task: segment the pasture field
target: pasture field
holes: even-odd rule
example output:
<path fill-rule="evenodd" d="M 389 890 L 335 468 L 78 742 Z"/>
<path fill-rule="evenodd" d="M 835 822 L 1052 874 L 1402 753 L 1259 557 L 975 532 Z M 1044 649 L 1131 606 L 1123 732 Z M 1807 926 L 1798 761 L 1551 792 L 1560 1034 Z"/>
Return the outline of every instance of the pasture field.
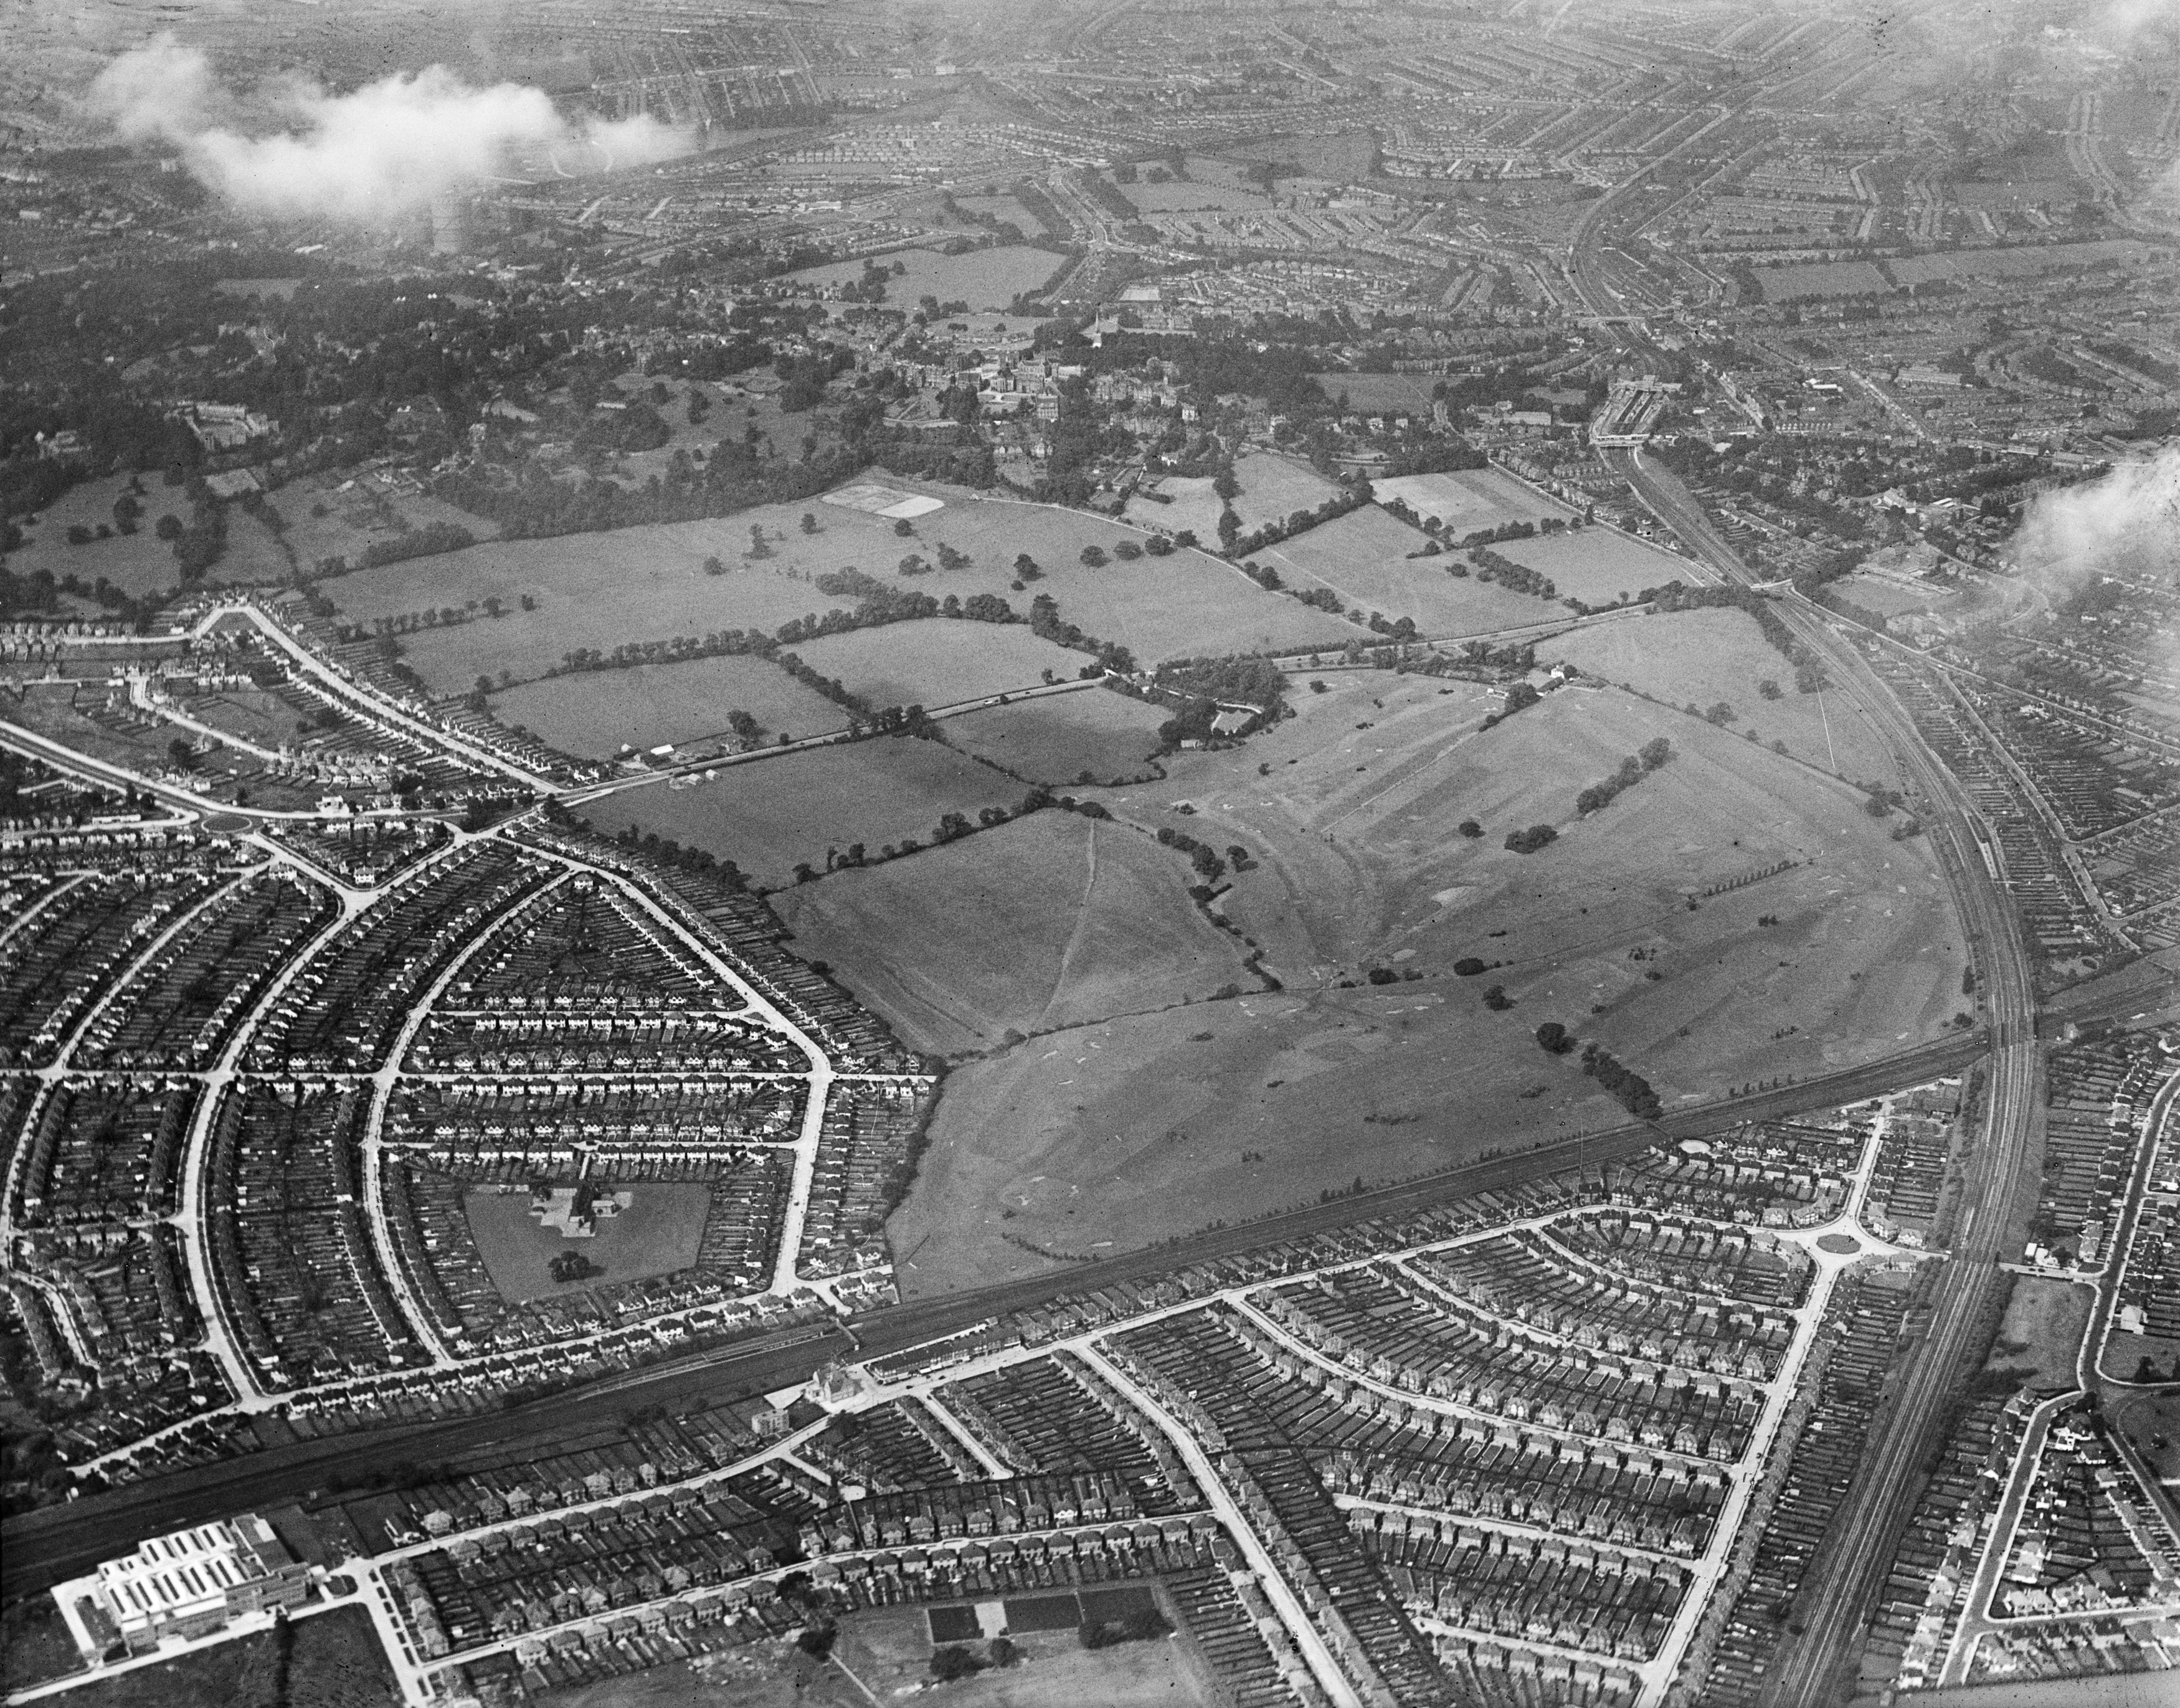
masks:
<path fill-rule="evenodd" d="M 2169 1485 L 2180 1476 L 2180 1389 L 2167 1388 L 2161 1391 L 2115 1393 L 2106 1402 L 2107 1413 L 2115 1425 L 2126 1432 L 2154 1473 Z M 2122 1374 L 2132 1374 L 2132 1363 Z"/>
<path fill-rule="evenodd" d="M 1016 196 L 1010 193 L 995 191 L 990 194 L 956 196 L 956 204 L 966 211 L 1015 224 L 1025 235 L 1033 238 L 1045 234 L 1046 228 Z"/>
<path fill-rule="evenodd" d="M 1081 785 L 1086 778 L 1102 782 L 1137 781 L 1154 774 L 1149 756 L 1157 747 L 1157 729 L 1168 715 L 1167 709 L 1119 693 L 1092 689 L 972 712 L 947 723 L 944 732 L 949 743 L 1028 781 L 1059 785 Z"/>
<path fill-rule="evenodd" d="M 854 603 L 816 591 L 814 577 L 848 566 L 888 576 L 910 552 L 933 561 L 942 542 L 968 555 L 970 564 L 904 582 L 935 597 L 993 592 L 1025 615 L 1036 592 L 1050 592 L 1065 618 L 1093 636 L 1129 646 L 1145 664 L 1178 656 L 1338 643 L 1358 633 L 1350 624 L 1263 592 L 1231 566 L 1194 551 L 1085 568 L 1078 561 L 1082 548 L 1141 539 L 1141 530 L 1080 513 L 886 478 L 885 484 L 943 497 L 944 508 L 914 521 L 911 537 L 896 536 L 892 521 L 823 503 L 759 507 L 727 518 L 523 541 L 498 542 L 339 577 L 321 584 L 344 618 L 360 620 L 498 598 L 503 617 L 415 632 L 402 639 L 409 662 L 438 694 L 467 692 L 479 674 L 532 680 L 570 651 L 746 627 L 773 631 L 791 619 Z M 1022 592 L 1011 588 L 1016 555 L 1027 551 L 1045 570 Z M 768 557 L 748 559 L 752 526 L 764 530 Z M 716 554 L 728 573 L 708 576 L 702 565 Z M 799 520 L 806 511 L 818 518 L 818 532 L 803 534 Z"/>
<path fill-rule="evenodd" d="M 1609 604 L 1624 596 L 1632 598 L 1643 588 L 1677 580 L 1687 584 L 1695 579 L 1694 566 L 1686 559 L 1606 526 L 1588 526 L 1565 533 L 1508 542 L 1491 548 L 1553 579 L 1561 597 L 1575 597 L 1594 605 Z"/>
<path fill-rule="evenodd" d="M 1555 1019 L 1649 1078 L 1668 1107 L 1743 1083 L 1844 1065 L 1941 1033 L 1959 1006 L 1963 944 L 1925 839 L 1895 841 L 1848 787 L 1703 722 L 1610 689 L 1566 688 L 1485 732 L 1478 722 L 1499 697 L 1477 686 L 1374 672 L 1336 672 L 1324 693 L 1296 696 L 1296 715 L 1235 749 L 1176 755 L 1165 780 L 1098 794 L 1112 813 L 1145 827 L 1170 824 L 1218 848 L 1240 843 L 1255 857 L 1219 905 L 1262 952 L 1283 990 L 1082 1028 L 957 1069 L 947 1080 L 917 1182 L 889 1228 L 906 1292 L 922 1293 L 1039 1270 L 1048 1253 L 1101 1253 L 1187 1231 L 1213 1203 L 1226 1220 L 1310 1200 L 1327 1188 L 1401 1176 L 1627 1119 L 1571 1058 L 1546 1055 L 1533 1040 L 1537 1025 Z M 1585 820 L 1573 797 L 1655 734 L 1674 744 L 1671 763 Z M 1509 830 L 1548 822 L 1559 840 L 1528 857 L 1503 847 Z M 1708 895 L 1785 859 L 1801 862 L 1775 875 Z M 1512 1005 L 1495 1013 L 1480 999 L 1496 983 Z M 1362 982 L 1374 966 L 1400 975 L 1387 986 Z M 1487 962 L 1481 977 L 1453 972 L 1464 956 Z"/>
<path fill-rule="evenodd" d="M 1313 510 L 1338 493 L 1337 486 L 1302 460 L 1268 452 L 1251 452 L 1235 463 L 1235 476 L 1241 489 L 1232 502 L 1244 535 L 1269 521 L 1283 521 L 1297 510 Z"/>
<path fill-rule="evenodd" d="M 1352 410 L 1429 415 L 1433 404 L 1432 388 L 1440 381 L 1429 374 L 1397 374 L 1332 372 L 1313 375 L 1327 398 L 1336 402 L 1344 392 Z M 1426 480 L 1433 477 L 1408 477 L 1407 480 Z"/>
<path fill-rule="evenodd" d="M 1888 618 L 1912 612 L 1957 605 L 1963 601 L 1957 590 L 1933 583 L 1914 584 L 1913 578 L 1857 571 L 1834 583 L 1832 590 L 1846 600 Z"/>
<path fill-rule="evenodd" d="M 2018 1275 L 1986 1367 L 2024 1373 L 2033 1370 L 2035 1385 L 2048 1391 L 2074 1386 L 2078 1355 L 2090 1320 L 2095 1298 L 2088 1286 L 2053 1278 Z M 2117 1361 L 2107 1357 L 2107 1367 L 2117 1367 Z"/>
<path fill-rule="evenodd" d="M 678 789 L 660 782 L 630 788 L 596 801 L 582 809 L 597 829 L 613 835 L 628 824 L 734 861 L 759 889 L 790 885 L 798 862 L 822 870 L 827 849 L 863 842 L 874 860 L 883 847 L 911 838 L 928 846 L 943 813 L 959 812 L 973 819 L 985 806 L 1017 805 L 1025 791 L 1020 784 L 935 741 L 887 737 L 791 753 L 722 769 L 714 780 Z"/>
<path fill-rule="evenodd" d="M 728 732 L 728 714 L 735 708 L 747 711 L 769 739 L 783 734 L 795 739 L 846 727 L 849 714 L 763 658 L 731 654 L 612 670 L 578 672 L 515 686 L 491 697 L 492 714 L 504 724 L 523 726 L 551 747 L 582 758 L 610 758 L 628 747 L 642 752 L 663 742 L 681 746 Z"/>
<path fill-rule="evenodd" d="M 333 473 L 307 476 L 282 488 L 270 499 L 289 524 L 286 538 L 300 570 L 310 574 L 326 558 L 344 557 L 351 565 L 360 564 L 369 547 L 434 522 L 461 526 L 479 540 L 493 539 L 498 532 L 498 525 L 428 496 L 406 489 L 374 471 L 352 476 Z"/>
<path fill-rule="evenodd" d="M 1440 519 L 1457 538 L 1476 530 L 1516 521 L 1539 522 L 1549 518 L 1572 521 L 1577 511 L 1494 467 L 1393 477 L 1372 483 L 1380 500 L 1402 499 L 1423 519 Z"/>
<path fill-rule="evenodd" d="M 80 482 L 38 512 L 36 526 L 24 527 L 25 544 L 8 555 L 8 569 L 22 576 L 48 570 L 57 579 L 72 574 L 91 585 L 102 576 L 135 598 L 178 588 L 180 576 L 170 544 L 156 537 L 153 526 L 162 515 L 170 513 L 186 522 L 191 508 L 179 488 L 165 487 L 157 473 L 143 477 L 142 511 L 137 532 L 71 546 L 66 537 L 70 526 L 113 527 L 113 504 L 128 484 L 129 476 L 118 474 Z M 227 566 L 223 563 L 213 573 L 223 578 Z"/>
<path fill-rule="evenodd" d="M 1456 553 L 1412 559 L 1407 555 L 1429 543 L 1427 536 L 1373 504 L 1250 554 L 1249 560 L 1274 566 L 1290 586 L 1306 591 L 1314 586 L 1331 588 L 1350 609 L 1412 619 L 1423 634 L 1437 636 L 1483 635 L 1520 626 L 1572 619 L 1572 614 L 1555 602 L 1491 582 L 1452 576 L 1450 565 L 1469 561 Z"/>
<path fill-rule="evenodd" d="M 1252 985 L 1233 939 L 1207 922 L 1186 892 L 1193 873 L 1186 858 L 1132 827 L 1049 809 L 968 839 L 873 868 L 843 872 L 781 892 L 773 906 L 796 934 L 798 954 L 823 961 L 919 1049 L 947 1055 L 994 1048 L 1009 1030 L 1033 1034 L 1201 1000 L 1227 985 Z"/>
<path fill-rule="evenodd" d="M 1709 609 L 1659 614 L 1639 614 L 1571 631 L 1538 647 L 1540 664 L 1571 663 L 1584 673 L 1681 707 L 1693 702 L 1706 708 L 1724 699 L 1738 714 L 1732 729 L 1753 729 L 1763 743 L 1782 739 L 1792 754 L 1823 769 L 1860 780 L 1900 784 L 1900 769 L 1874 723 L 1852 697 L 1835 691 L 1805 696 L 1796 690 L 1792 666 L 1764 637 L 1753 618 L 1739 610 Z M 1759 684 L 1775 681 L 1782 691 L 1776 701 L 1764 698 Z"/>
<path fill-rule="evenodd" d="M 892 306 L 912 308 L 922 295 L 931 295 L 943 302 L 965 300 L 972 309 L 1004 310 L 1021 293 L 1038 291 L 1063 263 L 1063 258 L 1049 251 L 1021 245 L 1008 245 L 950 256 L 929 249 L 911 249 L 873 258 L 881 265 L 906 264 L 906 273 L 889 281 L 886 300 Z M 820 265 L 789 276 L 797 283 L 816 286 L 854 282 L 862 278 L 863 261 L 858 260 Z"/>
<path fill-rule="evenodd" d="M 1267 210 L 1274 206 L 1272 201 L 1259 191 L 1232 183 L 1175 180 L 1159 185 L 1140 178 L 1135 184 L 1118 185 L 1120 193 L 1142 213 L 1158 213 L 1206 211 L 1239 212 Z"/>
<path fill-rule="evenodd" d="M 491 1187 L 474 1187 L 465 1193 L 465 1215 L 493 1285 L 504 1298 L 516 1303 L 581 1290 L 589 1281 L 553 1281 L 548 1266 L 559 1256 L 577 1251 L 602 1268 L 597 1281 L 617 1283 L 676 1272 L 695 1264 L 709 1205 L 711 1188 L 699 1182 L 619 1182 L 632 1201 L 616 1215 L 598 1217 L 592 1237 L 570 1240 L 532 1217 L 526 1188 L 504 1192 Z"/>
<path fill-rule="evenodd" d="M 1023 625 L 1003 625 L 939 618 L 847 632 L 801 644 L 794 649 L 804 662 L 876 707 L 919 705 L 935 708 L 1038 685 L 1047 670 L 1063 680 L 1076 676 L 1087 661 L 1085 655 L 1040 638 Z"/>
<path fill-rule="evenodd" d="M 1137 493 L 1131 493 L 1122 513 L 1126 521 L 1146 529 L 1159 529 L 1171 534 L 1191 530 L 1202 543 L 1214 543 L 1223 505 L 1214 488 L 1214 477 L 1166 476 L 1160 479 L 1159 492 L 1167 503 Z"/>

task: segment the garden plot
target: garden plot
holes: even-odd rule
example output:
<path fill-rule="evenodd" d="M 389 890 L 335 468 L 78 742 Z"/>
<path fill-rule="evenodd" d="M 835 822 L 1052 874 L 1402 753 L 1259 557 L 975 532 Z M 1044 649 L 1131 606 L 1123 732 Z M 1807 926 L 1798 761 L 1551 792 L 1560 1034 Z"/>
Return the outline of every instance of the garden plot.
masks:
<path fill-rule="evenodd" d="M 522 685 L 492 696 L 490 710 L 502 724 L 522 726 L 551 747 L 581 757 L 607 759 L 627 748 L 645 751 L 663 742 L 683 747 L 708 738 L 725 738 L 730 746 L 729 714 L 742 709 L 756 719 L 765 739 L 797 739 L 846 727 L 846 710 L 816 693 L 762 657 L 727 655 L 610 670 L 581 671 Z"/>
<path fill-rule="evenodd" d="M 774 901 L 805 957 L 821 960 L 917 1048 L 946 1054 L 990 1049 L 1011 1032 L 1033 1033 L 1203 1000 L 1223 988 L 1252 985 L 1234 939 L 1209 923 L 1186 893 L 1194 876 L 1186 859 L 1138 829 L 1051 809 L 944 846 L 783 891 Z"/>

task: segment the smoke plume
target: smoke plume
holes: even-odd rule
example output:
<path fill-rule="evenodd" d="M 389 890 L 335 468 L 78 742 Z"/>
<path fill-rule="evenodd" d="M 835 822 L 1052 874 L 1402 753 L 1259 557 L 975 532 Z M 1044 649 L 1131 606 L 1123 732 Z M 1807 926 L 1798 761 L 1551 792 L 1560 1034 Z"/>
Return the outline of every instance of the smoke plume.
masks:
<path fill-rule="evenodd" d="M 2054 591 L 2072 589 L 2089 574 L 2123 572 L 2172 576 L 2180 572 L 2180 443 L 2171 443 L 2149 461 L 2123 464 L 2094 482 L 2036 496 L 2014 543 L 2017 559 Z"/>
<path fill-rule="evenodd" d="M 126 140 L 164 140 L 179 150 L 190 170 L 206 186 L 246 211 L 273 217 L 320 216 L 380 225 L 427 210 L 435 199 L 507 171 L 516 151 L 553 151 L 563 172 L 646 163 L 688 152 L 693 139 L 646 117 L 616 122 L 567 120 L 540 89 L 510 82 L 475 88 L 440 65 L 411 75 L 396 74 L 339 95 L 309 80 L 294 79 L 239 91 L 222 87 L 203 52 L 165 35 L 107 64 L 90 87 L 87 104 Z"/>

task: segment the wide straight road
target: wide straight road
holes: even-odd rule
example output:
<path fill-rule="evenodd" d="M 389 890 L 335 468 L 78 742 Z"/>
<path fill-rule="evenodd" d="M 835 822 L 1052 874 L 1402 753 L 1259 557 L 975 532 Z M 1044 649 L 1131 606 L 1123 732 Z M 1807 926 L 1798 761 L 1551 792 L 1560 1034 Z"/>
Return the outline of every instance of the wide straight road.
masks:
<path fill-rule="evenodd" d="M 1985 1357 L 2000 1298 L 2010 1223 L 2034 1200 L 2044 1100 L 2033 977 L 2012 904 L 1985 862 L 1980 819 L 1959 781 L 1926 746 L 1908 712 L 1856 647 L 1804 602 L 1781 600 L 1780 614 L 1876 721 L 1924 804 L 1924 819 L 1970 939 L 1994 1046 L 1968 1155 L 1949 1258 L 1935 1281 L 1929 1331 L 1898 1369 L 1894 1390 L 1873 1421 L 1866 1450 L 1802 1583 L 1789 1638 L 1767 1669 L 1764 1703 L 1783 1708 L 1825 1708 L 1852 1696 L 1869 1622 L 1923 1482 L 1923 1469 L 1947 1427 L 1963 1383 Z M 1755 580 L 1682 482 L 1632 451 L 1614 451 L 1606 458 L 1703 561 L 1729 581 L 1747 586 Z"/>
<path fill-rule="evenodd" d="M 1658 1124 L 1634 1124 L 1203 1234 L 1177 1242 L 967 1292 L 911 1302 L 853 1320 L 853 1344 L 836 1327 L 803 1327 L 662 1363 L 494 1414 L 328 1437 L 164 1475 L 9 1520 L 0 1537 L 0 1598 L 33 1592 L 130 1550 L 142 1539 L 253 1507 L 303 1497 L 338 1475 L 348 1485 L 465 1458 L 511 1461 L 605 1427 L 640 1407 L 713 1404 L 798 1384 L 833 1358 L 874 1358 L 1071 1293 L 1171 1274 L 1192 1264 L 1279 1244 L 1353 1222 L 1413 1213 L 1444 1201 L 1514 1187 L 1553 1172 L 1624 1159 L 1652 1144 L 1861 1100 L 1965 1068 L 1987 1048 L 1981 1034 L 1959 1034 L 1809 1080 L 1667 1114 Z"/>

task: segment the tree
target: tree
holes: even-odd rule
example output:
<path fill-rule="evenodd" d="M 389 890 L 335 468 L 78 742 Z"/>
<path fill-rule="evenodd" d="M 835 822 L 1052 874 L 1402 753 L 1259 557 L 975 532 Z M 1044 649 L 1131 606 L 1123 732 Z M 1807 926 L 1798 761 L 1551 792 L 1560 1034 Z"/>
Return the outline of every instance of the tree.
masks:
<path fill-rule="evenodd" d="M 1014 569 L 1017 577 L 1026 582 L 1041 578 L 1043 571 L 1033 558 L 1027 552 L 1019 554 L 1014 562 Z"/>
<path fill-rule="evenodd" d="M 1109 560 L 1102 548 L 1093 545 L 1084 547 L 1079 555 L 1079 561 L 1086 567 L 1094 568 L 1104 566 Z"/>
<path fill-rule="evenodd" d="M 1539 851 L 1556 840 L 1556 829 L 1550 824 L 1539 824 L 1524 829 L 1509 833 L 1503 846 L 1511 851 L 1526 855 Z"/>
<path fill-rule="evenodd" d="M 818 520 L 814 513 L 806 511 L 801 514 L 799 525 L 801 532 L 806 536 L 814 535 L 820 531 Z"/>
<path fill-rule="evenodd" d="M 171 543 L 179 538 L 185 529 L 179 516 L 172 513 L 165 513 L 155 523 L 155 535 L 160 541 Z"/>
<path fill-rule="evenodd" d="M 1019 1663 L 1022 1657 L 1019 1648 L 1010 1637 L 1003 1634 L 991 1639 L 988 1645 L 988 1660 L 992 1666 L 1002 1668 L 1010 1667 Z"/>
<path fill-rule="evenodd" d="M 727 567 L 719 557 L 712 554 L 704 559 L 702 566 L 704 573 L 708 576 L 724 576 L 727 572 Z M 526 598 L 525 609 L 532 608 Z"/>
<path fill-rule="evenodd" d="M 954 1682 L 973 1676 L 984 1668 L 985 1661 L 966 1646 L 960 1645 L 945 1645 L 934 1649 L 930 1660 L 930 1669 L 934 1678 L 942 1683 Z"/>
<path fill-rule="evenodd" d="M 1458 827 L 1459 834 L 1467 838 L 1474 839 L 1483 837 L 1484 829 L 1478 821 L 1471 818 L 1462 821 Z"/>
<path fill-rule="evenodd" d="M 1654 738 L 1638 749 L 1637 756 L 1644 771 L 1654 771 L 1663 767 L 1672 758 L 1672 749 L 1669 740 L 1662 736 Z"/>
<path fill-rule="evenodd" d="M 1547 1022 L 1539 1026 L 1535 1033 L 1538 1043 L 1548 1054 L 1562 1055 L 1571 1050 L 1576 1041 L 1563 1025 L 1555 1022 Z"/>
<path fill-rule="evenodd" d="M 1705 719 L 1714 725 L 1721 726 L 1736 719 L 1737 714 L 1730 702 L 1721 700 L 1712 704 L 1704 714 Z"/>
<path fill-rule="evenodd" d="M 177 736 L 168 742 L 167 751 L 168 758 L 174 769 L 185 772 L 194 771 L 198 764 L 197 756 L 185 738 Z"/>
<path fill-rule="evenodd" d="M 914 531 L 911 521 L 906 518 L 895 519 L 893 526 L 893 531 L 897 537 L 908 537 L 913 535 Z"/>
<path fill-rule="evenodd" d="M 1775 679 L 1765 678 L 1759 680 L 1758 690 L 1760 697 L 1766 701 L 1775 701 L 1782 697 L 1782 690 Z"/>
<path fill-rule="evenodd" d="M 761 524 L 752 524 L 750 528 L 751 547 L 747 555 L 752 559 L 767 559 L 772 554 Z"/>

